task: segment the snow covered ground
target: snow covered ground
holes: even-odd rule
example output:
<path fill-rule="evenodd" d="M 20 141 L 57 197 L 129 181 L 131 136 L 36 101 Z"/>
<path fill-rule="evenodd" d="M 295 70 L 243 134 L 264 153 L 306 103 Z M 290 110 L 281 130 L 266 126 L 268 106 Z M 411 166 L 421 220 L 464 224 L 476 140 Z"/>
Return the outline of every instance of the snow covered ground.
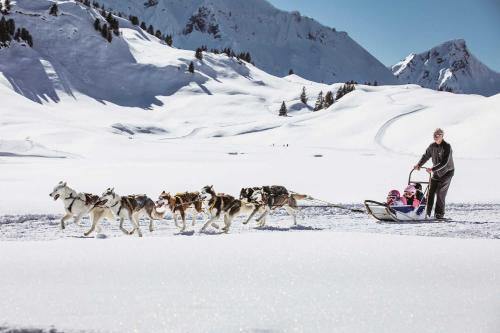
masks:
<path fill-rule="evenodd" d="M 221 55 L 205 54 L 203 62 L 195 61 L 196 74 L 185 72 L 194 52 L 170 48 L 121 21 L 121 36 L 110 45 L 91 28 L 95 15 L 69 1 L 59 4 L 64 16 L 46 17 L 49 2 L 18 1 L 24 12 L 11 15 L 34 34 L 33 50 L 17 44 L 0 52 L 0 333 L 4 327 L 55 328 L 64 332 L 332 332 L 498 332 L 500 257 L 499 179 L 494 172 L 500 168 L 499 127 L 500 95 L 488 97 L 437 92 L 413 85 L 369 87 L 361 85 L 326 110 L 311 112 L 318 92 L 336 91 L 341 84 L 327 85 L 311 82 L 294 75 L 284 78 L 274 77 L 252 66 Z M 58 181 L 63 180 L 77 190 L 99 194 L 113 186 L 118 194 L 146 193 L 155 200 L 161 191 L 179 192 L 214 185 L 216 191 L 237 195 L 241 187 L 275 184 L 328 201 L 359 207 L 364 199 L 383 200 L 390 189 L 403 189 L 410 170 L 427 147 L 435 127 L 443 127 L 454 150 L 456 170 L 448 198 L 450 223 L 406 224 L 378 224 L 364 214 L 349 214 L 335 209 L 305 208 L 298 227 L 291 227 L 290 219 L 280 211 L 272 216 L 267 227 L 259 230 L 236 221 L 230 235 L 196 233 L 201 223 L 180 236 L 170 220 L 160 221 L 154 234 L 145 231 L 144 239 L 123 236 L 112 222 L 102 223 L 107 239 L 83 239 L 84 226 L 69 225 L 63 233 L 57 226 L 63 205 L 47 196 Z M 282 100 L 288 105 L 289 117 L 277 117 Z M 309 96 L 308 106 L 299 101 L 299 94 L 305 85 Z"/>
<path fill-rule="evenodd" d="M 366 199 L 382 200 L 390 189 L 403 189 L 410 170 L 430 142 L 433 128 L 443 127 L 454 150 L 456 173 L 450 190 L 449 202 L 498 203 L 499 178 L 493 171 L 500 168 L 500 152 L 494 143 L 498 140 L 500 94 L 489 98 L 441 93 L 412 86 L 397 87 L 360 87 L 327 110 L 314 113 L 303 110 L 291 113 L 291 117 L 281 118 L 270 112 L 272 101 L 247 105 L 231 95 L 212 96 L 202 94 L 184 98 L 170 98 L 167 109 L 149 111 L 105 106 L 83 99 L 80 103 L 39 106 L 35 104 L 28 111 L 14 104 L 1 110 L 2 116 L 0 150 L 0 165 L 3 190 L 0 194 L 0 214 L 60 213 L 61 205 L 49 200 L 48 194 L 58 181 L 65 180 L 76 190 L 101 194 L 107 187 L 114 186 L 119 194 L 145 193 L 155 199 L 163 190 L 174 192 L 199 189 L 206 184 L 214 185 L 217 191 L 238 194 L 241 187 L 269 184 L 282 184 L 295 191 L 333 202 L 360 203 Z M 296 85 L 293 92 L 300 91 L 300 85 Z"/>
<path fill-rule="evenodd" d="M 1 322 L 7 320 L 4 326 L 54 327 L 63 332 L 367 332 L 498 332 L 500 304 L 499 298 L 500 242 L 493 240 L 474 240 L 307 231 L 298 233 L 262 233 L 225 235 L 221 237 L 120 238 L 104 240 L 70 239 L 46 242 L 0 242 L 0 264 Z"/>
<path fill-rule="evenodd" d="M 399 235 L 467 238 L 500 239 L 500 204 L 450 204 L 448 208 L 448 214 L 453 217 L 453 221 L 445 222 L 411 223 L 375 223 L 374 219 L 365 214 L 353 212 L 335 208 L 306 207 L 301 209 L 297 226 L 293 226 L 292 220 L 284 210 L 278 210 L 272 214 L 266 226 L 257 228 L 253 222 L 243 226 L 242 222 L 246 220 L 245 216 L 235 219 L 231 229 L 231 233 L 241 234 L 271 232 L 292 232 L 315 231 L 356 232 L 394 234 Z M 10 241 L 56 240 L 70 238 L 82 238 L 84 232 L 90 228 L 90 222 L 85 218 L 80 227 L 71 223 L 65 231 L 60 229 L 60 214 L 25 214 L 23 215 L 8 215 L 0 216 L 0 240 Z M 204 221 L 202 215 L 198 216 L 195 226 L 191 225 L 190 216 L 186 232 L 180 234 L 179 229 L 175 227 L 171 215 L 167 214 L 164 220 L 155 223 L 156 229 L 152 234 L 148 230 L 149 221 L 142 221 L 142 229 L 145 237 L 202 236 L 206 234 L 199 232 Z M 102 232 L 98 237 L 126 237 L 120 230 L 115 222 L 103 221 L 102 226 Z M 221 232 L 213 228 L 209 228 L 208 235 L 217 235 Z M 346 205 L 347 208 L 364 208 L 356 205 Z M 127 229 L 131 230 L 131 225 L 126 225 Z M 222 220 L 217 223 L 222 227 Z M 301 201 L 301 205 L 308 204 Z"/>

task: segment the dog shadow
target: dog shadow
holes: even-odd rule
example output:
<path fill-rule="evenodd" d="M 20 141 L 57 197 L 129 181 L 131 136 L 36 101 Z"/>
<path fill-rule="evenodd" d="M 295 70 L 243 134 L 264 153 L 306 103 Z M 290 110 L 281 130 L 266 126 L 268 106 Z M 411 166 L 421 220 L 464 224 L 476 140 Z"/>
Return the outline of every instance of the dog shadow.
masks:
<path fill-rule="evenodd" d="M 210 230 L 206 230 L 204 231 L 199 231 L 198 234 L 201 235 L 214 236 L 226 234 L 226 233 L 222 231 Z"/>
<path fill-rule="evenodd" d="M 254 229 L 262 231 L 289 231 L 293 230 L 302 231 L 318 231 L 325 230 L 322 228 L 318 228 L 310 226 L 296 225 L 289 227 L 282 227 L 268 226 L 258 227 L 254 228 Z"/>
<path fill-rule="evenodd" d="M 193 236 L 195 233 L 195 231 L 193 230 L 189 231 L 187 231 L 174 233 L 175 236 Z"/>

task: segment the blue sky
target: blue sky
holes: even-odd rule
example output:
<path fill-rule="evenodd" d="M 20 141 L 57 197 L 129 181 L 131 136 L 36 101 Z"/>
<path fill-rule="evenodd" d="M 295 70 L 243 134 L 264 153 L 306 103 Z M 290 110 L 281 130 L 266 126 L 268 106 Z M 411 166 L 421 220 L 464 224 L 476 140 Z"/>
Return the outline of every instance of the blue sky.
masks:
<path fill-rule="evenodd" d="M 500 73 L 500 0 L 368 0 L 268 0 L 278 8 L 290 11 L 297 10 L 302 14 L 313 18 L 326 25 L 348 33 L 355 40 L 382 62 L 386 65 L 391 65 L 399 61 L 411 52 L 422 52 L 447 40 L 461 38 L 465 39 L 471 52 L 485 64 Z"/>

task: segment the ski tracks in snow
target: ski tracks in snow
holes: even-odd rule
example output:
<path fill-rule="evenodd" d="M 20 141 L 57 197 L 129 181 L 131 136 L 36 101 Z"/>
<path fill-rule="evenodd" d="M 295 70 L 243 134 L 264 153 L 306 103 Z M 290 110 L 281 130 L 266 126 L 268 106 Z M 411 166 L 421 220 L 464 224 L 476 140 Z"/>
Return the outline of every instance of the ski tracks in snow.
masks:
<path fill-rule="evenodd" d="M 409 154 L 404 152 L 394 150 L 384 144 L 383 140 L 388 129 L 396 122 L 404 117 L 409 116 L 427 109 L 427 106 L 419 104 L 413 106 L 412 110 L 397 115 L 391 118 L 384 123 L 379 129 L 376 134 L 374 139 L 375 143 L 386 151 L 393 153 L 402 154 Z M 405 104 L 397 103 L 392 96 L 395 94 L 386 95 L 393 105 L 402 105 L 406 106 Z M 395 93 L 400 94 L 402 93 Z"/>

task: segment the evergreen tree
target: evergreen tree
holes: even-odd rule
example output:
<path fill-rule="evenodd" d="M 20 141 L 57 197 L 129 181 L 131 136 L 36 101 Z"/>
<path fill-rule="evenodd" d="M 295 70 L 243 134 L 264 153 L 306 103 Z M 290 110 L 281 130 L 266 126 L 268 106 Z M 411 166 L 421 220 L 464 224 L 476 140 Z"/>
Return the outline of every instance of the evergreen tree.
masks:
<path fill-rule="evenodd" d="M 11 35 L 13 35 L 15 33 L 16 27 L 14 19 L 10 19 L 6 21 L 7 29 L 8 33 Z"/>
<path fill-rule="evenodd" d="M 0 46 L 5 45 L 9 42 L 11 41 L 11 37 L 9 31 L 7 23 L 4 16 L 2 16 L 0 20 Z"/>
<path fill-rule="evenodd" d="M 97 17 L 94 22 L 94 27 L 96 31 L 101 31 L 101 26 L 100 21 Z"/>
<path fill-rule="evenodd" d="M 112 34 L 111 30 L 108 30 L 108 33 L 106 38 L 109 43 L 113 42 L 112 41 Z"/>
<path fill-rule="evenodd" d="M 154 27 L 151 25 L 149 25 L 148 29 L 147 27 L 147 31 L 150 35 L 154 35 Z"/>
<path fill-rule="evenodd" d="M 293 75 L 294 73 L 293 69 L 290 69 L 289 71 L 289 75 Z"/>
<path fill-rule="evenodd" d="M 324 102 L 324 106 L 323 106 L 325 109 L 329 107 L 334 103 L 334 99 L 333 94 L 331 91 L 328 91 L 325 96 Z"/>
<path fill-rule="evenodd" d="M 344 96 L 346 92 L 345 85 L 344 85 L 337 90 L 335 100 L 338 100 Z"/>
<path fill-rule="evenodd" d="M 32 36 L 30 34 L 27 29 L 23 28 L 21 28 L 20 38 L 23 40 L 31 47 L 33 46 Z"/>
<path fill-rule="evenodd" d="M 156 30 L 155 34 L 155 38 L 156 36 L 159 40 L 160 38 L 161 40 L 162 34 L 160 30 Z"/>
<path fill-rule="evenodd" d="M 378 86 L 378 84 L 377 80 L 375 80 L 373 85 L 376 86 Z"/>
<path fill-rule="evenodd" d="M 281 107 L 279 111 L 279 116 L 287 116 L 287 108 L 285 102 L 286 101 L 283 101 Z"/>
<path fill-rule="evenodd" d="M 173 45 L 173 41 L 172 34 L 171 36 L 170 34 L 166 36 L 165 41 L 168 46 L 172 46 Z"/>
<path fill-rule="evenodd" d="M 55 3 L 50 7 L 49 14 L 50 15 L 57 16 L 58 14 L 58 8 L 57 3 Z"/>
<path fill-rule="evenodd" d="M 195 69 L 194 68 L 194 63 L 192 62 L 190 62 L 188 69 L 188 70 L 190 73 L 194 73 Z"/>
<path fill-rule="evenodd" d="M 29 31 L 26 39 L 26 41 L 30 47 L 33 47 L 33 40 L 31 34 L 29 34 Z"/>
<path fill-rule="evenodd" d="M 351 91 L 355 90 L 355 85 L 353 82 L 355 81 L 353 81 L 345 83 L 341 88 L 340 87 L 337 91 L 335 100 L 338 100 L 350 92 L 353 92 Z"/>
<path fill-rule="evenodd" d="M 139 25 L 139 20 L 137 16 L 131 16 L 133 15 L 129 16 L 129 19 L 132 24 L 136 26 Z"/>
<path fill-rule="evenodd" d="M 140 26 L 141 29 L 143 30 L 147 30 L 147 28 L 145 22 L 142 22 Z"/>
<path fill-rule="evenodd" d="M 302 90 L 302 92 L 300 96 L 300 98 L 301 102 L 307 105 L 307 103 L 308 99 L 306 90 L 305 85 Z"/>
<path fill-rule="evenodd" d="M 240 52 L 237 57 L 237 58 L 242 60 L 248 63 L 251 63 L 252 59 L 251 60 L 251 56 L 249 52 Z"/>
<path fill-rule="evenodd" d="M 108 35 L 108 28 L 107 24 L 103 24 L 101 29 L 101 33 L 102 37 L 107 39 Z"/>
<path fill-rule="evenodd" d="M 323 93 L 321 90 L 318 96 L 317 100 L 315 104 L 314 111 L 318 111 L 322 109 L 323 109 L 324 105 L 324 100 Z"/>
<path fill-rule="evenodd" d="M 203 60 L 203 53 L 202 48 L 197 48 L 195 52 L 195 57 L 199 60 L 201 60 L 199 61 Z"/>

